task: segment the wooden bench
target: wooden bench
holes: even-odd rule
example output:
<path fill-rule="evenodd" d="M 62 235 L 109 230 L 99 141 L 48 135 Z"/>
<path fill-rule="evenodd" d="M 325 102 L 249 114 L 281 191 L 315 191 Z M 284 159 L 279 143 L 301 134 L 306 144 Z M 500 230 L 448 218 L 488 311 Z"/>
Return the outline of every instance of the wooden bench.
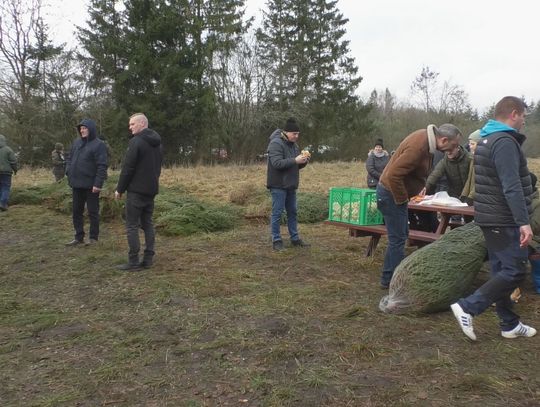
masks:
<path fill-rule="evenodd" d="M 371 238 L 366 249 L 366 257 L 372 256 L 380 240 L 381 236 L 386 235 L 387 231 L 385 225 L 356 225 L 340 222 L 330 221 L 328 220 L 323 223 L 330 225 L 347 228 L 351 237 L 365 237 L 370 236 Z M 440 238 L 441 234 L 410 229 L 408 239 L 409 245 L 421 247 L 434 241 Z M 540 252 L 532 252 L 528 257 L 529 260 L 540 260 Z"/>
<path fill-rule="evenodd" d="M 330 225 L 347 228 L 351 237 L 363 237 L 370 236 L 371 238 L 366 250 L 366 257 L 372 256 L 380 240 L 381 236 L 386 235 L 387 231 L 385 225 L 356 225 L 345 223 L 326 220 L 324 223 Z M 409 230 L 409 244 L 415 246 L 422 246 L 432 242 L 440 238 L 440 234 L 416 230 Z"/>

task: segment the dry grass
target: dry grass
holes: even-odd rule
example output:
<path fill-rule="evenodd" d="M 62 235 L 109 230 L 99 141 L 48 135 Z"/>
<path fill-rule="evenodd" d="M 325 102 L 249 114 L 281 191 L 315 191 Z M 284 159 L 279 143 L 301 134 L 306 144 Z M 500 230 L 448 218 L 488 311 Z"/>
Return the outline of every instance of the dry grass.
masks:
<path fill-rule="evenodd" d="M 248 166 L 226 165 L 164 168 L 162 172 L 161 185 L 171 187 L 182 185 L 190 193 L 198 197 L 219 202 L 229 201 L 230 195 L 243 184 L 248 184 L 264 188 L 266 180 L 266 164 L 256 164 Z M 311 163 L 301 171 L 301 181 L 300 190 L 306 192 L 327 193 L 331 187 L 341 187 L 348 186 L 362 188 L 366 188 L 366 175 L 365 164 L 362 160 L 357 162 Z M 54 179 L 50 169 L 31 169 L 23 166 L 14 179 L 14 184 L 23 187 L 36 185 L 53 181 Z M 540 158 L 538 159 L 529 159 L 529 169 L 536 174 L 540 174 Z M 110 174 L 116 174 L 120 171 L 110 171 Z"/>

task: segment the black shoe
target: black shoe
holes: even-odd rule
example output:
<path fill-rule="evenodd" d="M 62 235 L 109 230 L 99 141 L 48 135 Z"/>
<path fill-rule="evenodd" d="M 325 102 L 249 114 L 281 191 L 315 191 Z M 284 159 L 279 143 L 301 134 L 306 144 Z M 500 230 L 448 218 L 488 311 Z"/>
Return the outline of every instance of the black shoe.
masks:
<path fill-rule="evenodd" d="M 153 263 L 152 261 L 144 260 L 140 262 L 139 265 L 140 268 L 148 269 L 152 267 Z"/>
<path fill-rule="evenodd" d="M 272 243 L 273 249 L 273 250 L 277 251 L 281 251 L 284 250 L 283 242 L 281 240 L 277 240 Z"/>
<path fill-rule="evenodd" d="M 310 244 L 303 241 L 302 239 L 298 239 L 298 240 L 291 241 L 292 246 L 297 247 L 304 247 L 306 248 L 311 246 Z"/>
<path fill-rule="evenodd" d="M 140 271 L 142 268 L 140 264 L 135 264 L 125 263 L 127 264 L 122 264 L 116 267 L 118 270 L 125 271 Z"/>
<path fill-rule="evenodd" d="M 84 241 L 80 241 L 75 239 L 70 242 L 65 244 L 66 247 L 72 247 L 82 245 L 84 245 Z"/>
<path fill-rule="evenodd" d="M 7 206 L 0 205 L 0 211 L 7 211 L 8 207 L 7 209 Z"/>
<path fill-rule="evenodd" d="M 380 288 L 383 289 L 389 289 L 389 283 L 382 283 L 381 281 L 380 286 Z"/>
<path fill-rule="evenodd" d="M 89 239 L 89 241 L 84 244 L 87 246 L 95 245 L 99 242 L 98 241 L 97 239 L 91 239 L 93 238 Z"/>

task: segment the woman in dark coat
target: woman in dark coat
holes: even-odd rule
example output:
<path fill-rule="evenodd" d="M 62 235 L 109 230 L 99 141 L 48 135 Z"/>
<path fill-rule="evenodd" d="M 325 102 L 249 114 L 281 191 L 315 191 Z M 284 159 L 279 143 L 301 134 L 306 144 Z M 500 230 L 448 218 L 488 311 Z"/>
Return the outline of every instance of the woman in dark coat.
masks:
<path fill-rule="evenodd" d="M 374 148 L 368 153 L 368 157 L 366 161 L 367 177 L 367 186 L 370 188 L 375 189 L 379 181 L 379 179 L 384 169 L 388 163 L 390 159 L 388 152 L 384 150 L 383 141 L 382 139 L 377 139 L 375 143 Z"/>

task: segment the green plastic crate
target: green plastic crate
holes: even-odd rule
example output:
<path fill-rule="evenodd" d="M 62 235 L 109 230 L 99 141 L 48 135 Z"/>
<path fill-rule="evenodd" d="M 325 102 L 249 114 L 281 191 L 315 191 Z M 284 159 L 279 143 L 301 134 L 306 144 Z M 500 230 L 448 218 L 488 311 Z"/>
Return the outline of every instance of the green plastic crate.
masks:
<path fill-rule="evenodd" d="M 359 225 L 372 225 L 383 224 L 383 217 L 381 213 L 377 208 L 377 204 L 376 191 L 371 189 L 345 188 L 331 188 L 329 198 L 329 220 Z"/>

